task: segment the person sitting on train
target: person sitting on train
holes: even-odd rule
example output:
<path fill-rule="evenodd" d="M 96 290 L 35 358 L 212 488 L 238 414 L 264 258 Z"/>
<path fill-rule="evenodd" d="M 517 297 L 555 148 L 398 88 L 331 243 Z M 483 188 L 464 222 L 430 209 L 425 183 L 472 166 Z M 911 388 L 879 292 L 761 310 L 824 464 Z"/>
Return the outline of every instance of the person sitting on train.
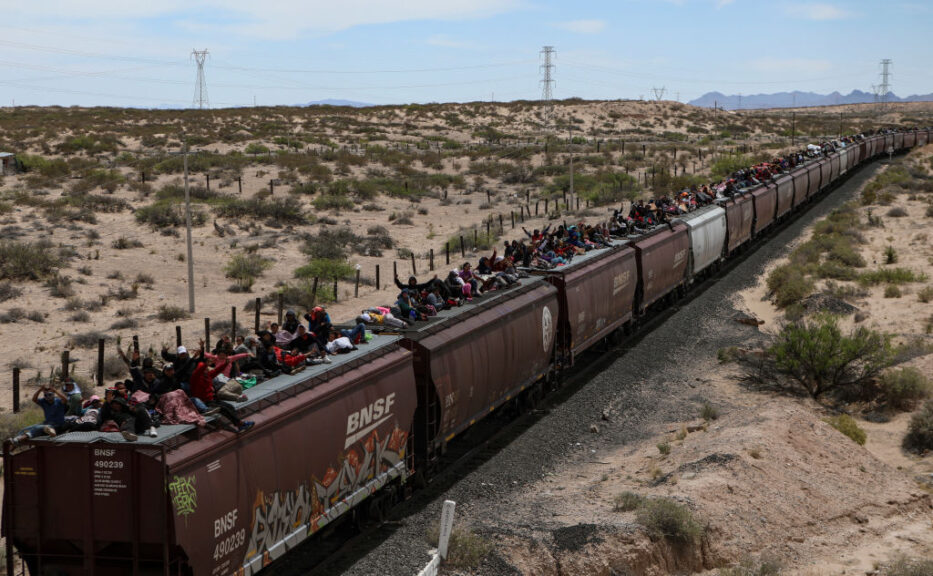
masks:
<path fill-rule="evenodd" d="M 157 436 L 157 432 L 153 424 L 148 410 L 143 406 L 130 407 L 126 395 L 120 394 L 114 394 L 107 403 L 102 406 L 100 417 L 101 424 L 99 429 L 103 432 L 120 432 L 127 441 L 134 442 L 138 439 L 138 435 L 147 435 L 151 437 Z"/>
<path fill-rule="evenodd" d="M 482 292 L 480 289 L 480 280 L 475 277 L 471 264 L 468 262 L 464 263 L 459 272 L 459 276 L 463 281 L 471 286 L 471 290 L 472 296 L 477 297 L 482 296 Z"/>
<path fill-rule="evenodd" d="M 244 421 L 239 418 L 234 407 L 227 402 L 215 397 L 213 382 L 213 378 L 221 372 L 221 368 L 209 369 L 206 361 L 199 361 L 192 375 L 190 399 L 202 414 L 219 413 L 235 427 L 236 432 L 241 433 L 247 431 L 255 424 L 251 421 Z"/>
<path fill-rule="evenodd" d="M 175 354 L 169 352 L 167 347 L 163 346 L 161 353 L 163 360 L 173 364 L 175 375 L 174 379 L 177 386 L 183 389 L 187 389 L 190 378 L 197 363 L 188 354 L 186 347 L 179 345 Z"/>
<path fill-rule="evenodd" d="M 83 397 L 81 389 L 71 377 L 66 377 L 62 382 L 62 391 L 66 397 L 68 408 L 66 412 L 66 416 L 70 415 L 75 416 L 79 415 L 83 412 L 82 405 Z"/>
<path fill-rule="evenodd" d="M 48 436 L 53 437 L 65 430 L 65 416 L 68 404 L 68 400 L 63 393 L 51 385 L 45 385 L 38 388 L 32 398 L 32 402 L 38 405 L 43 410 L 44 419 L 42 423 L 27 427 L 19 431 L 11 440 L 14 446 L 26 440 L 42 436 Z"/>
<path fill-rule="evenodd" d="M 81 415 L 69 424 L 69 431 L 89 432 L 98 430 L 100 426 L 100 414 L 102 406 L 102 401 L 98 395 L 92 395 L 88 400 L 83 403 Z"/>
<path fill-rule="evenodd" d="M 327 341 L 327 337 L 332 327 L 331 319 L 323 307 L 317 305 L 308 313 L 304 315 L 304 319 L 308 321 L 308 331 L 314 334 L 319 347 L 322 349 L 326 346 Z"/>
<path fill-rule="evenodd" d="M 450 271 L 447 277 L 446 282 L 449 291 L 453 294 L 459 294 L 461 300 L 465 299 L 468 301 L 472 301 L 472 285 L 464 281 L 461 277 L 458 270 L 455 269 Z"/>
<path fill-rule="evenodd" d="M 328 338 L 328 342 L 326 348 L 327 353 L 333 355 L 349 353 L 358 349 L 349 337 L 343 336 L 335 332 L 331 332 Z"/>
<path fill-rule="evenodd" d="M 288 310 L 285 315 L 285 318 L 282 324 L 281 329 L 286 331 L 292 334 L 295 334 L 300 323 L 300 322 L 296 314 L 293 310 Z"/>
<path fill-rule="evenodd" d="M 430 280 L 423 283 L 418 283 L 416 276 L 409 276 L 407 284 L 403 284 L 397 275 L 394 279 L 395 284 L 399 290 L 406 289 L 419 293 L 427 291 L 432 289 L 432 287 L 438 287 L 445 298 L 448 296 L 447 289 L 443 281 L 439 280 L 436 275 Z"/>

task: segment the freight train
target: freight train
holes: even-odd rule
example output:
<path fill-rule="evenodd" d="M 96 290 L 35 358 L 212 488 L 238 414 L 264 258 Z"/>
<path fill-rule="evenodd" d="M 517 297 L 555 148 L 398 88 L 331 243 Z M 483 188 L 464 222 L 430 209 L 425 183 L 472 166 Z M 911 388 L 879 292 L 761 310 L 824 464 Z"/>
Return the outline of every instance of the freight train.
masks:
<path fill-rule="evenodd" d="M 279 376 L 252 388 L 238 412 L 256 422 L 253 431 L 240 435 L 210 426 L 162 426 L 159 436 L 128 443 L 117 433 L 77 432 L 4 447 L 3 527 L 8 574 L 137 575 L 251 576 L 335 521 L 348 517 L 378 517 L 430 473 L 451 440 L 506 403 L 534 401 L 546 393 L 556 373 L 573 365 L 583 352 L 636 326 L 647 314 L 671 304 L 691 286 L 822 193 L 857 166 L 883 154 L 928 144 L 932 132 L 917 130 L 868 136 L 715 205 L 709 205 L 645 234 L 616 240 L 610 248 L 592 251 L 557 269 L 538 272 L 515 288 L 497 292 L 395 334 L 380 334 L 354 354 L 337 356 L 333 364 L 313 366 L 296 375 Z"/>

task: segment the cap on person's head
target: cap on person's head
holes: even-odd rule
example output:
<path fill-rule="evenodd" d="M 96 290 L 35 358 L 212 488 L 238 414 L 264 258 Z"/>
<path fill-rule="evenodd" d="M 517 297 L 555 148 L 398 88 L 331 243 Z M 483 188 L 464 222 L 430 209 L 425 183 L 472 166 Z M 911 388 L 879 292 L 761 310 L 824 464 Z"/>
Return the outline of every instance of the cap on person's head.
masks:
<path fill-rule="evenodd" d="M 163 371 L 175 370 L 174 369 L 174 365 L 171 363 L 166 363 L 163 367 Z"/>
<path fill-rule="evenodd" d="M 286 313 L 286 317 L 289 316 L 295 316 L 296 314 L 294 310 L 288 310 Z"/>
<path fill-rule="evenodd" d="M 186 347 L 182 346 L 178 346 L 177 350 L 177 354 L 187 354 L 187 350 Z"/>

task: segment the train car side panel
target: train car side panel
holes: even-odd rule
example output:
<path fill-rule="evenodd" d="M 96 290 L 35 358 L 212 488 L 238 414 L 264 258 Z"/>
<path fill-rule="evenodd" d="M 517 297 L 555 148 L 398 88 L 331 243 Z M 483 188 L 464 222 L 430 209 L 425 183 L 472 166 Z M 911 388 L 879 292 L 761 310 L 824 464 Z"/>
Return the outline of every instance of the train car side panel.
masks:
<path fill-rule="evenodd" d="M 547 282 L 542 282 L 532 289 L 496 304 L 471 317 L 412 343 L 420 372 L 436 392 L 441 408 L 437 437 L 429 439 L 439 445 L 466 428 L 526 386 L 548 373 L 552 359 L 559 310 L 557 289 Z"/>
<path fill-rule="evenodd" d="M 810 198 L 816 195 L 820 189 L 821 171 L 820 164 L 817 160 L 807 165 L 808 175 L 808 192 L 807 197 Z"/>
<path fill-rule="evenodd" d="M 904 133 L 899 132 L 893 135 L 893 146 L 895 151 L 899 151 L 905 148 L 905 137 Z"/>
<path fill-rule="evenodd" d="M 558 287 L 565 299 L 560 314 L 565 316 L 560 319 L 560 331 L 568 331 L 563 339 L 573 355 L 579 354 L 601 338 L 630 320 L 632 316 L 632 308 L 637 282 L 637 268 L 634 249 L 628 245 L 611 252 L 588 266 L 582 266 L 561 277 L 562 285 Z"/>
<path fill-rule="evenodd" d="M 753 198 L 749 193 L 735 196 L 724 203 L 724 207 L 726 211 L 728 234 L 728 252 L 731 253 L 739 247 L 751 239 L 751 235 L 754 216 L 754 207 Z"/>
<path fill-rule="evenodd" d="M 672 291 L 684 281 L 687 267 L 689 244 L 687 228 L 683 223 L 677 222 L 669 228 L 642 239 L 636 240 L 635 245 L 641 292 L 639 303 L 639 311 L 643 310 Z"/>
<path fill-rule="evenodd" d="M 809 184 L 808 170 L 804 167 L 799 167 L 791 171 L 789 175 L 783 175 L 777 179 L 778 184 L 779 196 L 778 215 L 782 216 L 787 213 L 792 209 L 802 204 L 806 201 Z"/>
<path fill-rule="evenodd" d="M 754 200 L 755 216 L 754 234 L 758 234 L 768 227 L 774 222 L 777 204 L 777 186 L 772 183 L 768 183 L 752 191 Z"/>
<path fill-rule="evenodd" d="M 358 367 L 285 398 L 255 416 L 256 428 L 244 437 L 228 432 L 217 432 L 197 443 L 184 445 L 171 454 L 168 486 L 177 541 L 195 574 L 252 574 L 375 493 L 390 480 L 408 477 L 407 446 L 416 405 L 415 381 L 410 352 L 396 347 L 380 357 L 370 357 Z"/>
<path fill-rule="evenodd" d="M 916 132 L 916 137 L 915 146 L 925 146 L 928 142 L 928 131 L 921 131 Z"/>
<path fill-rule="evenodd" d="M 819 191 L 825 191 L 833 181 L 832 162 L 831 158 L 825 158 L 819 161 L 821 176 Z M 833 157 L 838 161 L 838 156 Z"/>
<path fill-rule="evenodd" d="M 726 215 L 725 210 L 718 206 L 709 206 L 679 219 L 687 225 L 691 255 L 690 261 L 691 269 L 687 272 L 691 277 L 695 276 L 723 257 L 723 250 L 727 236 Z"/>
<path fill-rule="evenodd" d="M 916 132 L 909 132 L 904 134 L 903 135 L 903 146 L 906 148 L 913 148 L 916 144 Z"/>

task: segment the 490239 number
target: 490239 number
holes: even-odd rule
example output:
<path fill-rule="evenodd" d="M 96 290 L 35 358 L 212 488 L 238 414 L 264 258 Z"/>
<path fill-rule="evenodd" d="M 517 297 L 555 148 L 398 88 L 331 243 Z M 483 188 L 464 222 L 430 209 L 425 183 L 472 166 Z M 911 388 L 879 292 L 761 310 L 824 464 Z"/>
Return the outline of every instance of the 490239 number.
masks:
<path fill-rule="evenodd" d="M 114 469 L 124 469 L 124 461 L 104 460 L 96 460 L 94 464 L 95 468 Z"/>
<path fill-rule="evenodd" d="M 213 555 L 213 558 L 216 562 L 245 543 L 245 529 L 242 529 L 216 543 Z"/>

